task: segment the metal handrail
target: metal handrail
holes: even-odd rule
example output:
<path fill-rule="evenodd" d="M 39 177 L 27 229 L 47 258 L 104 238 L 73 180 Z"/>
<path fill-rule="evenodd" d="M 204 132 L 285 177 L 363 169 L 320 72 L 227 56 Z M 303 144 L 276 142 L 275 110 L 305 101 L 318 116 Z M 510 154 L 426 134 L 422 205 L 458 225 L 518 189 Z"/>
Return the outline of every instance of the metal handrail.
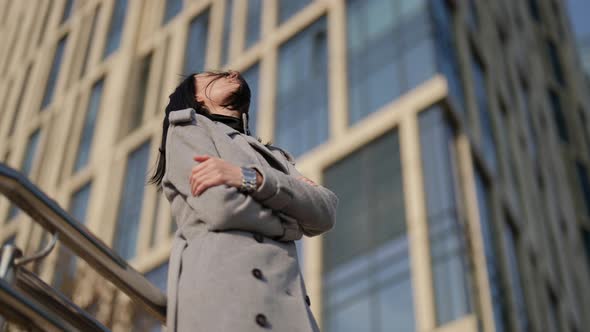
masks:
<path fill-rule="evenodd" d="M 0 162 L 0 192 L 30 216 L 46 230 L 52 233 L 58 233 L 61 241 L 72 251 L 87 262 L 90 266 L 143 307 L 149 313 L 164 324 L 166 319 L 166 304 L 167 298 L 164 293 L 133 268 L 115 252 L 102 241 L 91 233 L 83 224 L 77 221 L 29 180 L 20 172 Z"/>

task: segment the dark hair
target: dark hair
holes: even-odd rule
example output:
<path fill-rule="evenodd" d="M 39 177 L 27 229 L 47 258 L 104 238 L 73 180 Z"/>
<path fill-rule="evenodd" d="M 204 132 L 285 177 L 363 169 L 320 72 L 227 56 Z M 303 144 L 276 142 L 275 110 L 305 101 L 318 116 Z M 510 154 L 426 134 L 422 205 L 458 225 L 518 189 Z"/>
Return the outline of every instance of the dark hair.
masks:
<path fill-rule="evenodd" d="M 163 121 L 161 144 L 159 150 L 158 158 L 156 162 L 156 168 L 148 183 L 157 185 L 159 192 L 161 189 L 161 183 L 165 172 L 166 164 L 165 151 L 167 134 L 169 123 L 168 117 L 171 112 L 188 108 L 192 108 L 199 114 L 209 117 L 211 113 L 209 111 L 202 102 L 197 101 L 195 96 L 196 90 L 196 81 L 195 76 L 199 73 L 192 73 L 187 76 L 177 87 L 173 93 L 169 95 L 169 102 L 165 109 L 165 115 Z M 239 111 L 241 113 L 247 113 L 249 109 L 251 94 L 250 88 L 241 75 L 237 75 L 241 85 L 235 90 L 225 103 L 220 106 Z M 205 89 L 205 94 L 208 98 L 207 92 L 207 88 L 215 81 L 230 74 L 230 72 L 215 72 L 211 71 L 206 74 L 217 75 L 214 79 L 209 82 Z"/>

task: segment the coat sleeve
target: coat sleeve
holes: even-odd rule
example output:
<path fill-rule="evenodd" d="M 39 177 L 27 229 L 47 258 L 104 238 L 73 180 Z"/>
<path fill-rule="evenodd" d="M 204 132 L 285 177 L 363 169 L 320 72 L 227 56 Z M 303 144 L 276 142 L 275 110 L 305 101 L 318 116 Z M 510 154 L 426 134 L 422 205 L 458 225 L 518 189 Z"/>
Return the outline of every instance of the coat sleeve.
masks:
<path fill-rule="evenodd" d="M 219 157 L 212 139 L 202 125 L 194 124 L 176 125 L 171 125 L 168 130 L 166 159 L 168 164 L 165 179 L 186 201 L 189 206 L 199 215 L 199 219 L 205 223 L 210 231 L 216 231 L 239 230 L 256 232 L 280 241 L 299 240 L 302 236 L 302 230 L 295 220 L 283 218 L 275 211 L 262 205 L 252 197 L 239 191 L 234 187 L 225 184 L 209 187 L 198 196 L 192 196 L 189 179 L 192 169 L 197 163 L 192 158 L 199 153 Z"/>
<path fill-rule="evenodd" d="M 260 201 L 263 205 L 267 206 L 276 211 L 281 215 L 285 215 L 296 220 L 301 227 L 304 235 L 310 237 L 324 233 L 334 227 L 338 202 L 338 197 L 332 191 L 325 187 L 320 185 L 314 186 L 296 178 L 302 174 L 295 168 L 295 161 L 291 158 L 286 158 L 290 173 L 289 175 L 282 172 L 271 167 L 264 167 L 252 164 L 247 166 L 255 168 L 260 172 L 263 177 L 262 183 L 258 189 L 250 195 Z"/>

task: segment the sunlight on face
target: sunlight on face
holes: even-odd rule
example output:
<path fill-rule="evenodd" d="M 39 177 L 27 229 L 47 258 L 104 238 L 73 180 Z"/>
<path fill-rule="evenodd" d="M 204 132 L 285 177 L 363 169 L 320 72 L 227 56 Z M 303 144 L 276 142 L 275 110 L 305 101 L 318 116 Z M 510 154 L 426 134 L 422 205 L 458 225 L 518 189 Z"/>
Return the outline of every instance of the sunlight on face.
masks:
<path fill-rule="evenodd" d="M 195 76 L 196 88 L 195 96 L 198 102 L 203 102 L 210 112 L 219 112 L 223 108 L 221 105 L 227 102 L 229 97 L 240 88 L 239 73 L 236 71 L 228 71 L 230 72 L 216 73 L 200 73 Z M 221 113 L 225 114 L 228 112 L 223 112 Z"/>

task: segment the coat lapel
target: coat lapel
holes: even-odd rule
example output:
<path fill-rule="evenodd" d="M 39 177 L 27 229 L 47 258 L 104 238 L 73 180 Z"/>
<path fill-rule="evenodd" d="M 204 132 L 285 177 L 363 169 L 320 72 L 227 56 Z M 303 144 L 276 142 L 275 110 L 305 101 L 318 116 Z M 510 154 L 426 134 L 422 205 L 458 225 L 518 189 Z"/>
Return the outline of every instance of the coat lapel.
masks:
<path fill-rule="evenodd" d="M 281 160 L 280 160 L 263 144 L 253 137 L 248 135 L 242 135 L 243 138 L 255 149 L 268 161 L 270 165 L 287 174 L 288 174 L 288 170 Z M 221 130 L 222 133 L 232 140 L 234 135 L 242 134 L 240 132 L 224 124 L 220 123 L 213 122 L 218 130 Z M 232 154 L 235 153 L 232 149 Z"/>

